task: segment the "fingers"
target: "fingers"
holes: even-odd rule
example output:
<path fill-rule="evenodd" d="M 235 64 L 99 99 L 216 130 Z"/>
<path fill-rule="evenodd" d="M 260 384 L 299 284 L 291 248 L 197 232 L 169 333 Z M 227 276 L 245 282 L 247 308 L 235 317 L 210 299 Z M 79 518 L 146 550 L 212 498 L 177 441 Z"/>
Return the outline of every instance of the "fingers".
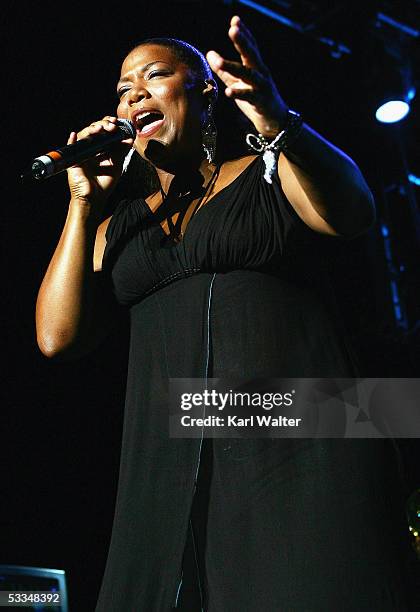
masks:
<path fill-rule="evenodd" d="M 84 167 L 90 169 L 91 174 L 99 175 L 104 173 L 103 169 L 108 167 L 113 168 L 121 163 L 127 153 L 127 151 L 134 143 L 134 138 L 127 138 L 121 141 L 121 146 L 119 145 L 112 148 L 112 151 L 105 151 L 104 153 L 95 155 L 90 159 L 83 163 Z M 78 141 L 91 137 L 97 134 L 114 131 L 118 129 L 117 117 L 113 116 L 105 116 L 103 119 L 93 122 L 88 126 L 76 133 L 72 131 L 69 136 L 67 143 L 69 145 L 74 144 Z"/>
<path fill-rule="evenodd" d="M 235 84 L 231 87 L 226 88 L 225 92 L 226 96 L 232 99 L 240 100 L 248 102 L 254 105 L 258 103 L 258 92 L 256 92 L 254 88 L 251 87 L 235 86 Z"/>
<path fill-rule="evenodd" d="M 238 16 L 232 18 L 230 27 L 228 33 L 229 37 L 232 41 L 236 50 L 241 57 L 241 60 L 244 65 L 264 72 L 266 68 L 260 54 L 256 40 L 250 31 L 240 19 Z"/>
<path fill-rule="evenodd" d="M 95 121 L 88 126 L 77 133 L 77 140 L 82 139 L 95 134 L 105 131 L 113 131 L 117 129 L 117 118 L 112 116 L 106 116 L 101 120 Z"/>
<path fill-rule="evenodd" d="M 238 16 L 234 16 L 230 23 L 229 36 L 241 57 L 241 62 L 226 60 L 220 54 L 213 50 L 209 51 L 206 56 L 211 68 L 227 87 L 226 95 L 234 97 L 233 94 L 235 87 L 243 87 L 242 91 L 247 98 L 251 95 L 249 91 L 244 85 L 251 85 L 257 90 L 262 90 L 270 78 L 269 71 L 263 62 L 255 39 L 250 31 L 241 20 Z"/>
<path fill-rule="evenodd" d="M 248 84 L 251 84 L 257 87 L 263 84 L 264 79 L 260 73 L 256 70 L 237 62 L 226 60 L 215 51 L 208 51 L 207 58 L 212 69 L 223 82 L 229 87 L 238 79 L 239 79 Z"/>
<path fill-rule="evenodd" d="M 77 133 L 78 134 L 72 132 L 70 136 L 67 144 L 72 144 L 78 140 L 83 139 L 96 134 L 106 131 L 112 132 L 118 129 L 117 117 L 113 116 L 106 116 L 101 120 L 95 121 L 88 126 Z M 135 140 L 131 138 L 127 138 L 121 142 L 128 145 L 132 145 Z M 75 138 L 71 135 L 75 134 Z"/>
<path fill-rule="evenodd" d="M 107 131 L 113 131 L 117 129 L 117 121 L 116 117 L 106 116 L 102 120 L 94 122 L 90 125 L 88 129 L 90 129 L 92 133 L 96 133 L 102 131 L 103 129 Z"/>
<path fill-rule="evenodd" d="M 105 116 L 103 120 L 104 121 L 108 122 L 108 126 L 109 131 L 113 131 L 113 130 L 118 128 L 118 118 L 114 116 Z M 134 138 L 127 138 L 121 141 L 124 145 L 125 144 L 132 146 L 134 142 Z"/>
<path fill-rule="evenodd" d="M 69 136 L 67 143 L 67 145 L 72 144 L 74 144 L 77 140 L 77 133 L 72 131 Z"/>
<path fill-rule="evenodd" d="M 227 66 L 226 65 L 225 60 L 216 52 L 212 50 L 207 53 L 206 57 L 209 64 L 214 73 L 228 86 L 230 86 L 236 80 L 233 75 L 229 74 L 229 72 L 223 69 Z"/>

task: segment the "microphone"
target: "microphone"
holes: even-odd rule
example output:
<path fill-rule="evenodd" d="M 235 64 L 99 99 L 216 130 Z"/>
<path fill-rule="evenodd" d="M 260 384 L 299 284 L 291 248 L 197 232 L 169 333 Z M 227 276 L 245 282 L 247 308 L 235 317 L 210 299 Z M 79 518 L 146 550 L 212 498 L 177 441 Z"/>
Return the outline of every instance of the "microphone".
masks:
<path fill-rule="evenodd" d="M 21 175 L 20 179 L 28 179 L 43 180 L 55 175 L 71 167 L 79 164 L 90 158 L 107 151 L 116 143 L 128 138 L 135 138 L 136 132 L 134 125 L 131 121 L 124 119 L 117 119 L 118 129 L 111 132 L 105 132 L 92 135 L 80 140 L 75 143 L 58 148 L 43 155 L 36 157 L 32 162 L 30 167 Z"/>

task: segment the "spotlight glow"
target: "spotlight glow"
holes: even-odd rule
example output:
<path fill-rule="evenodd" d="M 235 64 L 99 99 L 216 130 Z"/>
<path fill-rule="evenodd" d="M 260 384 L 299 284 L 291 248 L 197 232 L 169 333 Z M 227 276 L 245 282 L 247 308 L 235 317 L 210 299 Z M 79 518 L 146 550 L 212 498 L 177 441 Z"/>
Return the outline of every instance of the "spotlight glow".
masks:
<path fill-rule="evenodd" d="M 413 100 L 416 94 L 416 90 L 415 87 L 411 87 L 407 94 L 407 100 L 409 101 Z"/>
<path fill-rule="evenodd" d="M 401 120 L 409 113 L 410 107 L 408 103 L 404 101 L 400 100 L 393 100 L 387 102 L 379 107 L 376 112 L 375 116 L 378 121 L 382 123 L 393 123 L 397 122 Z"/>
<path fill-rule="evenodd" d="M 408 173 L 408 179 L 409 181 L 417 186 L 420 186 L 420 177 L 415 176 L 415 175 L 410 173 L 409 175 Z M 419 515 L 420 517 L 420 514 Z"/>

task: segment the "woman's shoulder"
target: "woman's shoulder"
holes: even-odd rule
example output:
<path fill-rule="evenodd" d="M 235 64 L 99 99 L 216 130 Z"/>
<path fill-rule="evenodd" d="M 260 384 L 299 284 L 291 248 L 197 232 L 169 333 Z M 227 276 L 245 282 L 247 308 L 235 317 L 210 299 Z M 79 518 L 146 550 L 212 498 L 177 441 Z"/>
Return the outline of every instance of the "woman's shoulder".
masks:
<path fill-rule="evenodd" d="M 240 157 L 224 161 L 221 167 L 221 171 L 228 173 L 234 174 L 238 175 L 260 155 L 246 155 Z"/>
<path fill-rule="evenodd" d="M 231 183 L 240 175 L 247 169 L 256 158 L 261 157 L 258 155 L 248 155 L 224 161 L 220 168 L 219 181 L 219 189 L 223 188 Z"/>

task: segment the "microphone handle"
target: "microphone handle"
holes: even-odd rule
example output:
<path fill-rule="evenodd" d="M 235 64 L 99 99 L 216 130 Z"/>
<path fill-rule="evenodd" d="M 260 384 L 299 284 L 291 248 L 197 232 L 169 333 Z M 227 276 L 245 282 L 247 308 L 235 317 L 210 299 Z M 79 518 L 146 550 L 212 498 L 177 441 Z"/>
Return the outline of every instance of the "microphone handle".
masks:
<path fill-rule="evenodd" d="M 55 175 L 73 166 L 88 160 L 96 155 L 106 152 L 112 145 L 122 141 L 123 139 L 135 137 L 135 130 L 130 122 L 123 120 L 118 120 L 118 130 L 89 136 L 72 144 L 61 147 L 34 159 L 29 169 L 20 177 L 23 179 L 29 178 L 37 180 L 43 180 Z"/>

